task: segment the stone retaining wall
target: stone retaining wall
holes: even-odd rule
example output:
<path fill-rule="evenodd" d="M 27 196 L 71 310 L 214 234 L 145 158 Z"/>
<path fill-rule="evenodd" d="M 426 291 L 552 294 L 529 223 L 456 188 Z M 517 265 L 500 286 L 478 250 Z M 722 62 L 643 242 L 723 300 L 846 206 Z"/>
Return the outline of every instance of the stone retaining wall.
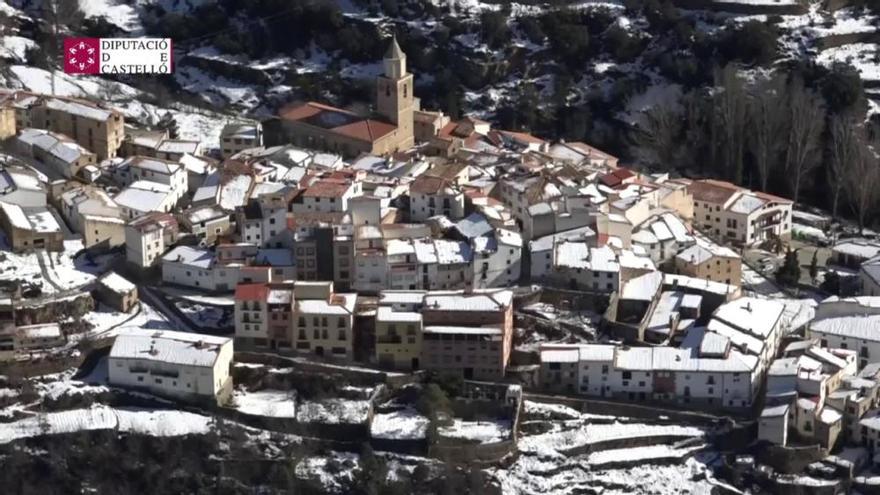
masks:
<path fill-rule="evenodd" d="M 671 409 L 667 409 L 652 405 L 635 404 L 627 402 L 617 402 L 587 398 L 579 398 L 528 393 L 523 399 L 539 402 L 561 404 L 582 412 L 601 415 L 620 416 L 643 419 L 649 419 L 654 422 L 660 422 L 672 424 L 689 423 L 704 426 L 712 426 L 729 425 L 733 421 L 725 416 L 716 416 L 709 414 Z"/>
<path fill-rule="evenodd" d="M 90 292 L 74 292 L 58 297 L 49 297 L 33 300 L 22 300 L 21 305 L 16 308 L 15 313 L 16 325 L 25 325 L 57 322 L 69 318 L 78 319 L 95 308 L 95 302 Z"/>
<path fill-rule="evenodd" d="M 794 447 L 787 447 L 776 445 L 769 445 L 765 448 L 760 450 L 756 456 L 756 460 L 761 463 L 771 466 L 778 472 L 785 473 L 800 473 L 811 463 L 821 460 L 827 456 L 828 451 L 817 444 L 812 446 Z"/>
<path fill-rule="evenodd" d="M 747 15 L 802 15 L 808 13 L 808 5 L 804 3 L 757 4 L 740 3 L 709 0 L 673 0 L 673 4 L 680 8 L 692 10 L 708 10 L 713 11 Z"/>

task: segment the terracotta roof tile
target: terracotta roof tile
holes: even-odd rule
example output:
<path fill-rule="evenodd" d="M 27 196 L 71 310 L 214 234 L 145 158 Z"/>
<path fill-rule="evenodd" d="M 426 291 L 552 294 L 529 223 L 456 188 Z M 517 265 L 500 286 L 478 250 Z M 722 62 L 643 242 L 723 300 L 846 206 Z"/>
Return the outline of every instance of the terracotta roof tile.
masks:
<path fill-rule="evenodd" d="M 266 284 L 240 284 L 236 286 L 234 299 L 237 301 L 265 301 L 268 294 L 269 289 Z"/>

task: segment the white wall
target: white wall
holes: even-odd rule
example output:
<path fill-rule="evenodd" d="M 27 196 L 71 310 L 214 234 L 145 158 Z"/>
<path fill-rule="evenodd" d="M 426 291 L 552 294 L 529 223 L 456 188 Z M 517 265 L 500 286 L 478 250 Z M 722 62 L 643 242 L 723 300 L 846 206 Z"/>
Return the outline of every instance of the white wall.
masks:
<path fill-rule="evenodd" d="M 161 394 L 184 396 L 189 395 L 214 397 L 229 377 L 229 368 L 234 354 L 231 340 L 220 348 L 216 362 L 213 367 L 201 367 L 164 363 L 159 363 L 147 360 L 111 357 L 108 362 L 110 383 L 118 386 L 145 388 Z M 167 376 L 152 373 L 152 371 L 171 372 L 178 372 L 178 377 Z M 149 372 L 132 372 L 131 368 L 146 368 Z"/>

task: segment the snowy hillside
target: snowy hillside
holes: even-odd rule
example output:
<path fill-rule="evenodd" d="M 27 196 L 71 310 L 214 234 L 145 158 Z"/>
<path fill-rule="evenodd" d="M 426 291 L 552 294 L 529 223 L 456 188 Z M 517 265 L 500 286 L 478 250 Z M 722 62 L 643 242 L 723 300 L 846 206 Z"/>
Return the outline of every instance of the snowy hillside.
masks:
<path fill-rule="evenodd" d="M 878 18 L 859 7 L 845 7 L 834 12 L 823 10 L 823 2 L 814 1 L 798 15 L 767 15 L 768 7 L 798 6 L 791 2 L 753 0 L 703 3 L 712 9 L 651 10 L 651 4 L 636 11 L 619 2 L 581 0 L 557 6 L 460 0 L 426 0 L 414 3 L 394 2 L 396 12 L 386 12 L 363 0 L 333 0 L 332 7 L 345 34 L 353 33 L 355 45 L 329 42 L 318 33 L 299 49 L 260 48 L 260 57 L 236 51 L 252 42 L 233 24 L 203 37 L 199 29 L 186 30 L 191 39 L 175 39 L 177 69 L 173 79 L 160 81 L 170 90 L 186 93 L 189 101 L 230 114 L 244 112 L 266 117 L 284 102 L 297 99 L 322 99 L 344 104 L 369 99 L 371 79 L 381 70 L 379 62 L 384 37 L 395 31 L 410 52 L 410 66 L 425 104 L 452 112 L 471 112 L 484 118 L 504 120 L 523 98 L 531 98 L 547 112 L 561 104 L 574 108 L 604 103 L 596 123 L 639 123 L 643 112 L 659 102 L 674 103 L 682 94 L 681 70 L 695 70 L 675 66 L 688 62 L 701 39 L 713 41 L 753 20 L 774 26 L 778 33 L 778 60 L 812 61 L 829 68 L 835 61 L 853 64 L 869 88 L 880 84 L 880 62 L 877 54 Z M 79 0 L 80 11 L 88 22 L 104 21 L 120 35 L 156 35 L 156 23 L 174 18 L 184 24 L 205 16 L 215 4 L 206 0 Z M 10 63 L 4 74 L 7 86 L 46 92 L 50 89 L 48 73 L 32 67 L 36 44 L 18 31 L 40 13 L 21 0 L 4 7 L 10 17 L 0 39 L 0 56 Z M 55 88 L 62 95 L 105 95 L 122 108 L 131 119 L 148 124 L 167 109 L 133 103 L 138 91 L 130 86 L 61 76 Z M 207 133 L 212 144 L 218 131 L 197 111 L 175 107 L 169 110 Z M 566 59 L 567 45 L 579 45 L 588 57 L 583 61 Z M 259 21 L 286 30 L 285 12 L 275 13 L 282 20 Z M 684 61 L 670 61 L 665 53 L 683 49 Z M 675 33 L 660 29 L 665 21 L 688 40 L 678 41 Z M 582 30 L 553 32 L 556 26 L 584 25 Z M 458 96 L 444 98 L 451 84 L 461 84 Z M 247 11 L 237 11 L 238 19 L 246 21 Z M 442 66 L 432 62 L 441 56 Z"/>

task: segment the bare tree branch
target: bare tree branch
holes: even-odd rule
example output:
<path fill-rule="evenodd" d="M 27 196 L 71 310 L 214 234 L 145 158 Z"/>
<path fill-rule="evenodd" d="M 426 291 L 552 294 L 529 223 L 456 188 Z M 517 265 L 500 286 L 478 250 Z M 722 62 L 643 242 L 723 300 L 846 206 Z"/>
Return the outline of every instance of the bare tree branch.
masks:
<path fill-rule="evenodd" d="M 784 94 L 784 83 L 779 76 L 774 77 L 756 85 L 749 95 L 749 125 L 747 131 L 748 145 L 756 166 L 759 176 L 761 190 L 766 192 L 768 188 L 768 183 L 771 176 L 780 164 L 780 157 L 786 129 L 786 116 Z"/>
<path fill-rule="evenodd" d="M 789 113 L 789 129 L 786 156 L 786 169 L 790 183 L 794 201 L 798 203 L 800 191 L 803 181 L 819 163 L 820 155 L 820 139 L 824 126 L 825 110 L 821 98 L 811 90 L 805 87 L 802 79 L 796 78 L 789 85 L 788 97 Z"/>
<path fill-rule="evenodd" d="M 828 181 L 831 186 L 832 198 L 832 219 L 837 217 L 840 194 L 846 187 L 847 174 L 852 166 L 853 160 L 860 159 L 859 147 L 864 145 L 865 138 L 864 128 L 852 114 L 837 114 L 830 121 L 830 160 L 828 168 L 826 169 Z"/>

